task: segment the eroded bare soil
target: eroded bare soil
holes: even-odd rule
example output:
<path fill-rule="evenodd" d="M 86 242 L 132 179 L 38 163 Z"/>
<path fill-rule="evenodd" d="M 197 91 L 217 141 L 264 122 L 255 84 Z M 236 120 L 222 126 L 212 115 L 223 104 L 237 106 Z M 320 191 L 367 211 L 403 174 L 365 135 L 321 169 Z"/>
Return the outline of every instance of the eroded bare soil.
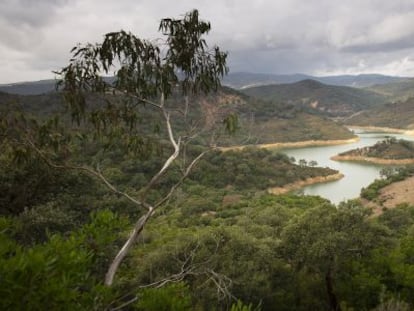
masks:
<path fill-rule="evenodd" d="M 406 203 L 414 205 L 414 176 L 406 179 L 402 181 L 396 182 L 389 185 L 380 190 L 380 196 L 374 201 L 376 202 L 363 200 L 363 203 L 368 207 L 373 208 L 374 215 L 380 215 L 383 211 L 384 208 L 390 209 L 395 207 L 402 203 Z"/>

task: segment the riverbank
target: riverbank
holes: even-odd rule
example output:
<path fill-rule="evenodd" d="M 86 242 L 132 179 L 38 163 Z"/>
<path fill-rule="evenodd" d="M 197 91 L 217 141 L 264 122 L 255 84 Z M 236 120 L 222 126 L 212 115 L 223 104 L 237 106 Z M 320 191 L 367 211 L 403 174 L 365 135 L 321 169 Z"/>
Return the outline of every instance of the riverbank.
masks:
<path fill-rule="evenodd" d="M 372 157 L 360 156 L 349 156 L 351 155 L 346 156 L 336 155 L 337 156 L 333 156 L 329 159 L 336 161 L 345 161 L 362 162 L 366 162 L 375 164 L 386 165 L 405 165 L 414 164 L 414 159 L 388 159 Z"/>
<path fill-rule="evenodd" d="M 401 134 L 410 136 L 414 136 L 414 130 L 402 129 L 385 127 L 367 126 L 359 126 L 347 125 L 345 126 L 351 130 L 359 130 L 367 132 L 377 132 L 388 133 Z"/>
<path fill-rule="evenodd" d="M 283 194 L 292 191 L 300 189 L 303 187 L 308 186 L 313 184 L 329 182 L 338 180 L 344 177 L 345 176 L 341 173 L 338 173 L 326 176 L 321 176 L 309 178 L 292 183 L 286 185 L 282 187 L 275 187 L 267 189 L 268 193 L 279 195 L 277 194 Z"/>
<path fill-rule="evenodd" d="M 355 142 L 359 141 L 359 137 L 357 136 L 351 139 L 341 140 L 311 140 L 295 142 L 279 142 L 263 144 L 251 145 L 234 146 L 226 147 L 221 147 L 218 149 L 222 151 L 237 150 L 241 150 L 247 147 L 253 147 L 271 149 L 295 148 L 323 146 L 338 145 L 355 143 Z"/>

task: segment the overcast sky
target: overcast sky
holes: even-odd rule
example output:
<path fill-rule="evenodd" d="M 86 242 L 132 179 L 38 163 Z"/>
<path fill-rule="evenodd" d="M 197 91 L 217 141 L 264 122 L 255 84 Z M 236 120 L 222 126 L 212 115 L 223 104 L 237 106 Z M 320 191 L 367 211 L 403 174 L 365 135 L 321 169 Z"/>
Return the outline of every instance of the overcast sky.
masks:
<path fill-rule="evenodd" d="M 65 66 L 70 56 L 69 51 L 78 42 L 100 42 L 105 33 L 122 29 L 130 31 L 143 38 L 152 39 L 162 36 L 157 32 L 159 21 L 164 17 L 179 17 L 194 8 L 198 9 L 202 18 L 211 22 L 213 28 L 207 39 L 210 45 L 216 44 L 229 53 L 229 64 L 231 72 L 242 71 L 282 74 L 299 73 L 318 75 L 373 73 L 404 76 L 414 76 L 414 0 L 223 0 L 42 0 L 0 0 L 0 83 L 5 83 L 53 78 L 52 71 Z"/>

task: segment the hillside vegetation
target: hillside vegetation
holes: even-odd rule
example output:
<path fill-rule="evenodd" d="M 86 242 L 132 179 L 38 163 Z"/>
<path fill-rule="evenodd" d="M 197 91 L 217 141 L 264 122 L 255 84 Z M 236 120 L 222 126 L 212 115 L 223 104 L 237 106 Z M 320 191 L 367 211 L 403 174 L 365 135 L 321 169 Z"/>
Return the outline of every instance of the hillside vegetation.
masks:
<path fill-rule="evenodd" d="M 399 101 L 404 101 L 410 98 L 410 97 L 414 97 L 414 79 L 410 78 L 406 78 L 405 80 L 399 81 L 390 82 L 385 84 L 380 84 L 371 86 L 366 88 L 367 90 L 372 91 L 385 96 L 392 102 Z"/>
<path fill-rule="evenodd" d="M 252 149 L 239 152 L 211 153 L 170 200 L 165 211 L 156 215 L 153 222 L 146 227 L 144 234 L 120 271 L 120 282 L 111 288 L 104 288 L 101 283 L 108 260 L 113 256 L 123 234 L 131 226 L 137 212 L 128 201 L 108 191 L 92 178 L 73 172 L 54 171 L 35 159 L 18 168 L 6 153 L 0 159 L 2 193 L 0 225 L 0 270 L 2 277 L 0 306 L 6 310 L 26 310 L 26 306 L 70 310 L 109 310 L 127 303 L 130 310 L 149 311 L 178 308 L 182 310 L 224 310 L 239 300 L 263 310 L 299 310 L 333 310 L 328 293 L 354 310 L 369 310 L 382 305 L 413 305 L 412 258 L 414 208 L 408 206 L 387 211 L 376 220 L 368 217 L 369 211 L 354 202 L 337 207 L 318 197 L 285 195 L 281 196 L 266 195 L 263 190 L 272 180 L 281 181 L 284 176 L 288 178 L 304 178 L 299 167 L 292 176 L 293 165 L 283 156 L 273 155 L 269 151 Z M 150 177 L 158 159 L 136 163 L 121 153 L 112 153 L 103 172 L 121 189 L 133 189 Z M 151 195 L 156 196 L 174 180 L 174 175 L 160 183 Z M 303 168 L 312 174 L 318 169 Z M 112 166 L 121 163 L 119 170 Z"/>
<path fill-rule="evenodd" d="M 336 157 L 333 158 L 337 159 L 353 159 L 372 158 L 390 160 L 397 160 L 414 159 L 414 142 L 409 141 L 401 139 L 390 138 L 383 141 L 378 142 L 372 146 L 354 149 L 341 153 Z"/>
<path fill-rule="evenodd" d="M 377 74 L 344 75 L 330 76 L 313 76 L 302 74 L 281 75 L 271 74 L 266 74 L 243 72 L 230 72 L 223 80 L 223 84 L 227 85 L 234 88 L 243 89 L 248 87 L 264 85 L 294 83 L 302 80 L 311 79 L 325 84 L 343 86 L 355 87 L 360 88 L 397 82 L 406 80 L 405 78 L 392 76 L 388 76 Z"/>
<path fill-rule="evenodd" d="M 331 174 L 333 170 L 294 165 L 286 156 L 264 150 L 246 149 L 242 151 L 218 152 L 209 153 L 170 200 L 162 213 L 157 214 L 120 270 L 120 282 L 111 288 L 103 288 L 102 281 L 108 260 L 114 255 L 123 235 L 129 230 L 138 212 L 130 202 L 107 190 L 105 186 L 94 179 L 78 172 L 51 169 L 35 156 L 18 165 L 11 153 L 3 152 L 0 158 L 0 181 L 2 196 L 0 203 L 0 270 L 2 278 L 0 307 L 6 310 L 24 310 L 28 307 L 71 310 L 109 310 L 127 303 L 130 310 L 158 311 L 166 308 L 184 310 L 223 310 L 236 303 L 247 308 L 249 304 L 263 310 L 273 310 L 276 304 L 279 310 L 332 310 L 329 294 L 355 310 L 372 309 L 383 304 L 413 305 L 411 274 L 412 264 L 409 259 L 412 254 L 414 211 L 412 207 L 384 212 L 378 220 L 368 219 L 369 211 L 354 202 L 336 207 L 320 197 L 286 195 L 282 196 L 266 195 L 267 187 L 305 179 L 312 176 Z M 132 192 L 147 182 L 162 161 L 156 154 L 147 159 L 131 158 L 126 153 L 114 150 L 108 153 L 101 172 L 121 190 Z M 158 197 L 179 179 L 180 166 L 176 166 L 149 195 Z M 76 157 L 99 158 L 99 146 L 91 145 Z M 385 290 L 388 299 L 381 296 Z"/>
<path fill-rule="evenodd" d="M 326 85 L 313 80 L 304 80 L 299 82 L 290 84 L 272 85 L 253 87 L 242 90 L 247 95 L 267 100 L 281 101 L 290 103 L 316 113 L 333 117 L 340 116 L 347 116 L 364 109 L 384 104 L 387 101 L 385 97 L 371 91 L 348 87 L 340 86 Z"/>
<path fill-rule="evenodd" d="M 220 144 L 224 146 L 241 145 L 250 145 L 281 142 L 293 142 L 313 140 L 346 140 L 355 136 L 348 129 L 327 118 L 306 112 L 303 108 L 280 102 L 266 101 L 250 97 L 230 88 L 222 87 L 218 93 L 207 96 L 191 99 L 200 103 L 191 113 L 194 122 L 198 122 L 204 114 L 209 116 L 207 122 L 220 122 L 225 114 L 232 113 L 238 116 L 239 122 L 238 130 L 232 135 L 221 134 Z M 62 96 L 58 93 L 54 93 L 39 95 L 29 95 L 25 96 L 9 94 L 0 92 L 0 110 L 11 104 L 12 110 L 20 109 L 40 117 L 44 117 L 54 113 L 64 111 Z M 148 110 L 142 109 L 142 120 L 150 119 L 154 115 L 148 115 Z M 141 126 L 146 127 L 148 131 L 152 130 L 151 126 L 142 122 Z M 179 124 L 181 120 L 177 119 L 178 126 L 185 126 Z M 198 142 L 203 143 L 202 136 Z M 179 100 L 173 97 L 172 101 Z"/>
<path fill-rule="evenodd" d="M 269 187 L 287 188 L 299 183 L 326 180 L 339 172 L 326 168 L 318 168 L 316 162 L 290 158 L 267 149 L 249 148 L 224 152 L 218 150 L 222 138 L 232 145 L 244 136 L 271 139 L 273 127 L 255 129 L 258 124 L 286 121 L 287 135 L 300 139 L 309 134 L 297 128 L 315 124 L 306 130 L 319 136 L 335 134 L 317 132 L 322 118 L 288 102 L 253 100 L 232 90 L 219 88 L 221 78 L 227 71 L 226 54 L 218 47 L 208 48 L 203 35 L 210 31 L 210 23 L 199 19 L 199 12 L 194 9 L 178 19 L 162 19 L 158 28 L 164 38 L 144 40 L 127 31 L 108 32 L 101 43 L 75 45 L 69 63 L 56 74 L 62 78 L 60 92 L 36 96 L 14 96 L 3 94 L 0 109 L 0 310 L 125 311 L 254 311 L 278 310 L 282 311 L 409 310 L 414 307 L 414 207 L 397 208 L 374 219 L 369 211 L 357 201 L 344 202 L 336 206 L 319 196 L 269 195 Z M 114 73 L 115 81 L 101 78 Z M 238 119 L 246 125 L 242 133 Z M 340 127 L 332 122 L 331 132 Z"/>
<path fill-rule="evenodd" d="M 414 129 L 414 98 L 411 98 L 405 101 L 393 103 L 389 103 L 382 106 L 376 107 L 366 111 L 363 111 L 345 120 L 346 124 L 358 126 L 365 126 L 386 127 L 400 129 Z"/>
<path fill-rule="evenodd" d="M 368 88 L 373 87 L 374 92 L 379 85 L 402 82 L 408 79 L 399 77 L 374 74 L 348 75 L 328 76 L 319 77 L 302 74 L 282 75 L 244 72 L 231 72 L 223 78 L 222 83 L 230 87 L 238 89 L 254 86 L 274 84 L 280 84 L 293 83 L 307 79 L 311 79 L 325 84 L 355 87 L 361 88 L 366 87 Z M 12 94 L 27 95 L 38 95 L 55 91 L 55 80 L 48 80 L 32 81 L 9 84 L 0 84 L 0 91 Z"/>

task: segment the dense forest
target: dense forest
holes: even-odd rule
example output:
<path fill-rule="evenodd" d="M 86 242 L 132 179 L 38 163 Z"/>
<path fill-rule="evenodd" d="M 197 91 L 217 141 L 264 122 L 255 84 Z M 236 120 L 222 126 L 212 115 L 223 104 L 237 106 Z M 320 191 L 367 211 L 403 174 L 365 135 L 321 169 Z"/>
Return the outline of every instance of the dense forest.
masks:
<path fill-rule="evenodd" d="M 209 50 L 203 38 L 210 29 L 209 23 L 200 20 L 195 9 L 179 20 L 163 19 L 159 27 L 165 38 L 162 47 L 123 31 L 108 33 L 102 43 L 81 45 L 74 48 L 68 65 L 59 71 L 58 93 L 35 97 L 16 97 L 2 93 L 0 130 L 0 309 L 6 310 L 308 310 L 411 310 L 414 306 L 414 207 L 407 204 L 388 210 L 376 217 L 358 200 L 344 202 L 336 206 L 321 197 L 296 195 L 270 195 L 268 189 L 319 176 L 328 176 L 338 172 L 268 150 L 251 147 L 223 152 L 217 147 L 246 130 L 243 118 L 254 111 L 260 120 L 310 120 L 317 124 L 317 117 L 287 103 L 270 104 L 260 100 L 255 107 L 247 107 L 228 90 L 224 101 L 217 100 L 221 78 L 227 71 L 226 54 L 217 47 Z M 389 182 L 411 174 L 408 168 L 385 175 Z M 122 64 L 111 81 L 101 77 L 113 71 L 116 64 Z M 239 111 L 228 106 L 232 99 Z M 322 139 L 325 132 L 309 138 Z"/>
<path fill-rule="evenodd" d="M 2 155 L 1 250 L 2 310 L 40 310 L 45 308 L 67 310 L 111 310 L 133 300 L 124 310 L 208 310 L 235 308 L 239 299 L 246 308 L 266 310 L 327 310 L 338 309 L 371 310 L 376 309 L 409 310 L 413 303 L 413 241 L 414 207 L 405 205 L 385 212 L 380 217 L 372 218 L 369 210 L 353 201 L 336 206 L 318 197 L 286 195 L 276 196 L 266 194 L 267 180 L 255 171 L 245 172 L 252 163 L 260 170 L 273 167 L 278 171 L 284 165 L 291 165 L 287 159 L 263 150 L 248 150 L 225 154 L 212 154 L 202 162 L 160 213 L 148 225 L 121 269 L 114 287 L 105 287 L 102 283 L 107 266 L 136 217 L 136 210 L 125 198 L 109 193 L 101 183 L 83 174 L 51 169 L 35 158 L 18 167 L 10 156 Z M 142 172 L 134 171 L 129 160 L 123 160 L 120 171 L 111 169 L 109 176 L 123 189 L 133 188 L 154 164 L 152 160 L 141 162 Z M 119 161 L 124 155 L 111 156 L 111 161 Z M 231 168 L 241 157 L 246 160 Z M 262 157 L 268 158 L 261 169 Z M 168 181 L 159 186 L 168 187 Z"/>

